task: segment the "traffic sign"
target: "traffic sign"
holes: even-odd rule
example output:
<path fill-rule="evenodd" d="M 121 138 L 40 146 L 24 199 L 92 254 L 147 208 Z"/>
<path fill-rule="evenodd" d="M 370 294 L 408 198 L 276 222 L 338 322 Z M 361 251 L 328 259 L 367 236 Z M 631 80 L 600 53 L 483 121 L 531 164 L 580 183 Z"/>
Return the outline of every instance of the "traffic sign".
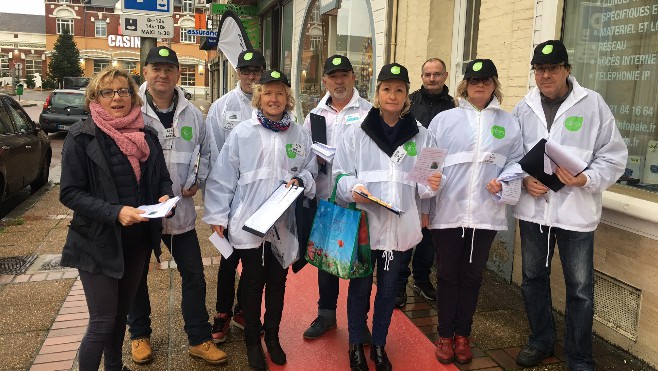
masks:
<path fill-rule="evenodd" d="M 122 8 L 124 12 L 129 13 L 135 13 L 155 15 L 166 15 L 173 16 L 173 0 L 122 0 Z"/>
<path fill-rule="evenodd" d="M 147 15 L 131 14 L 121 14 L 121 27 L 123 35 L 160 38 L 173 38 L 174 30 L 173 20 L 172 17 L 160 17 Z"/>
<path fill-rule="evenodd" d="M 215 31 L 208 30 L 204 30 L 188 29 L 186 32 L 187 35 L 200 36 L 218 37 L 217 36 L 217 32 Z"/>

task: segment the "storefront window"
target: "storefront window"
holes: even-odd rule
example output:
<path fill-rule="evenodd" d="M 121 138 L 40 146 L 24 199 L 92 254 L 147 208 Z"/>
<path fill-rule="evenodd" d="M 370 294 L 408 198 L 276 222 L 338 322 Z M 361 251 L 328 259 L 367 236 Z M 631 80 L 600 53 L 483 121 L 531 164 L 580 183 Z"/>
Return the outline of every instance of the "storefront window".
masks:
<path fill-rule="evenodd" d="M 137 69 L 137 61 L 120 60 L 118 61 L 117 62 L 117 66 L 126 70 L 127 72 L 131 73 L 135 73 Z"/>
<path fill-rule="evenodd" d="M 316 106 L 325 93 L 321 78 L 324 61 L 330 54 L 338 54 L 347 56 L 352 63 L 356 77 L 356 87 L 362 97 L 368 99 L 373 93 L 374 86 L 372 78 L 373 72 L 373 41 L 372 16 L 367 0 L 343 0 L 336 16 L 330 15 L 319 15 L 319 1 L 315 0 L 310 4 L 303 26 L 303 33 L 300 47 L 301 53 L 301 58 L 298 70 L 299 81 L 297 85 L 299 101 L 300 117 L 305 117 L 311 109 Z M 335 29 L 336 34 L 328 35 L 330 29 Z M 336 27 L 329 27 L 330 23 Z"/>
<path fill-rule="evenodd" d="M 292 58 L 292 43 L 293 21 L 293 3 L 292 1 L 283 6 L 282 23 L 282 29 L 280 61 L 280 67 L 287 76 L 291 76 Z"/>
<path fill-rule="evenodd" d="M 598 3 L 571 1 L 566 1 L 565 14 L 564 40 L 569 52 L 569 61 L 573 66 L 572 73 L 583 86 L 599 92 L 604 98 L 615 116 L 617 125 L 628 147 L 629 155 L 626 171 L 619 182 L 652 191 L 658 191 L 658 134 L 656 117 L 658 113 L 658 96 L 656 89 L 658 79 L 658 4 L 653 0 L 618 1 L 605 0 Z"/>
<path fill-rule="evenodd" d="M 181 65 L 180 70 L 181 75 L 180 80 L 180 85 L 185 86 L 194 86 L 195 84 L 195 65 Z"/>
<path fill-rule="evenodd" d="M 30 75 L 34 76 L 35 72 L 36 73 L 42 74 L 42 61 L 40 56 L 35 56 L 33 57 L 28 57 L 25 61 L 26 75 Z"/>
<path fill-rule="evenodd" d="M 273 68 L 272 65 L 272 18 L 269 14 L 263 21 L 263 54 L 266 62 L 267 68 Z"/>
<path fill-rule="evenodd" d="M 8 77 L 10 72 L 9 73 L 8 56 L 7 54 L 0 54 L 0 77 Z"/>
<path fill-rule="evenodd" d="M 104 59 L 95 59 L 93 62 L 94 65 L 93 66 L 94 70 L 93 70 L 95 74 L 100 72 L 110 64 L 110 60 Z"/>

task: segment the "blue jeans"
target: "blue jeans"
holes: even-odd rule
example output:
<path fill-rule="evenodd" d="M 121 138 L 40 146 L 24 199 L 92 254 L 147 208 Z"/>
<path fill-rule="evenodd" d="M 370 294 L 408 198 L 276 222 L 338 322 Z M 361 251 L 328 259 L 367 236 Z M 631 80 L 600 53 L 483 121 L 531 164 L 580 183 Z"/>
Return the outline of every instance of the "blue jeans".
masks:
<path fill-rule="evenodd" d="M 409 263 L 412 263 L 414 281 L 416 283 L 425 283 L 430 282 L 430 275 L 435 256 L 435 248 L 430 230 L 426 228 L 422 228 L 422 239 L 414 249 L 410 249 L 404 253 L 403 262 L 399 276 L 399 282 L 398 286 L 400 290 L 404 290 L 408 282 L 408 279 L 412 273 L 412 271 L 409 267 Z"/>
<path fill-rule="evenodd" d="M 385 261 L 384 252 L 380 250 L 373 250 L 371 257 L 373 266 L 377 268 L 377 293 L 375 298 L 372 331 L 372 345 L 379 346 L 385 346 L 392 315 L 395 305 L 395 297 L 397 289 L 398 277 L 403 260 L 404 252 L 396 251 L 392 252 L 394 258 L 387 263 L 389 269 L 385 271 Z M 372 288 L 373 278 L 372 274 L 366 277 L 351 279 L 349 283 L 347 302 L 349 344 L 363 344 L 362 336 L 366 322 Z"/>
<path fill-rule="evenodd" d="M 182 279 L 182 293 L 181 306 L 184 322 L 184 327 L 190 345 L 194 346 L 211 339 L 211 326 L 208 320 L 208 313 L 206 307 L 206 286 L 202 260 L 198 238 L 195 229 L 178 235 L 162 235 L 162 240 L 170 251 L 177 265 L 177 268 Z M 136 295 L 128 316 L 130 339 L 149 337 L 152 331 L 150 318 L 151 310 L 147 282 L 148 268 L 145 268 Z"/>
<path fill-rule="evenodd" d="M 594 294 L 593 267 L 594 232 L 578 232 L 555 228 L 550 228 L 550 245 L 548 241 L 549 227 L 519 220 L 522 258 L 522 283 L 521 288 L 531 332 L 528 345 L 547 353 L 552 351 L 556 336 L 556 331 L 552 311 L 550 276 L 551 270 L 550 265 L 556 242 L 560 250 L 560 258 L 565 279 L 566 293 L 565 323 L 566 327 L 564 345 L 568 365 L 570 369 L 593 370 L 592 347 L 593 298 Z"/>

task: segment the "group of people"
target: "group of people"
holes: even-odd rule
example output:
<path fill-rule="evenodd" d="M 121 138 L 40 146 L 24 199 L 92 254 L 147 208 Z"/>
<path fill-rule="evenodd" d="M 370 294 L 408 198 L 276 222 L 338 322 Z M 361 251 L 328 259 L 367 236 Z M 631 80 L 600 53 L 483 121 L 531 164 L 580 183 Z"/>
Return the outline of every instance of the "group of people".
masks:
<path fill-rule="evenodd" d="M 80 370 L 97 370 L 104 354 L 105 370 L 122 370 L 121 348 L 127 323 L 131 334 L 133 362 L 146 363 L 153 359 L 147 277 L 151 251 L 158 253 L 161 239 L 172 254 L 182 278 L 182 308 L 190 354 L 214 365 L 226 362 L 228 356 L 215 345 L 227 340 L 231 323 L 243 328 L 249 366 L 255 369 L 267 368 L 261 333 L 271 361 L 282 366 L 287 360 L 279 338 L 288 270 L 277 258 L 278 251 L 299 246 L 281 246 L 277 233 L 260 237 L 243 229 L 246 221 L 280 185 L 303 187 L 304 203 L 308 207 L 336 192 L 338 204 L 354 203 L 367 214 L 373 265 L 378 279 L 370 329 L 367 324 L 374 275 L 350 279 L 347 298 L 348 361 L 352 370 L 369 370 L 363 346 L 370 345 L 370 356 L 378 371 L 393 369 L 385 349 L 393 308 L 405 304 L 409 264 L 413 260 L 414 289 L 430 300 L 437 300 L 439 323 L 435 355 L 440 363 L 469 363 L 473 357 L 469 341 L 483 273 L 497 231 L 507 229 L 506 207 L 497 196 L 508 188 L 521 194 L 512 211 L 520 227 L 523 278 L 521 287 L 531 334 L 516 360 L 523 367 L 533 367 L 552 354 L 556 331 L 552 315 L 550 280 L 551 260 L 557 242 L 566 284 L 566 326 L 564 348 L 570 370 L 593 370 L 592 349 L 594 231 L 601 217 L 601 193 L 619 178 L 626 164 L 627 150 L 609 109 L 600 94 L 580 86 L 571 73 L 566 47 L 556 39 L 536 46 L 531 63 L 536 84 L 510 114 L 501 109 L 502 89 L 495 64 L 487 58 L 470 61 L 452 99 L 448 93 L 446 64 L 432 57 L 421 66 L 422 89 L 410 94 L 409 70 L 396 62 L 380 68 L 372 104 L 359 96 L 350 60 L 338 54 L 325 60 L 322 79 L 327 93 L 301 124 L 294 116 L 295 102 L 288 78 L 281 70 L 267 70 L 263 54 L 252 49 L 239 54 L 237 66 L 238 86 L 212 104 L 205 122 L 176 86 L 179 74 L 176 52 L 164 46 L 151 49 L 144 66 L 145 83 L 139 89 L 125 71 L 110 67 L 93 78 L 86 95 L 91 118 L 72 127 L 64 143 L 60 200 L 75 212 L 62 257 L 62 265 L 78 268 L 89 306 L 90 323 L 80 348 Z M 228 258 L 222 257 L 217 276 L 216 312 L 211 326 L 205 306 L 205 286 L 192 197 L 201 188 L 204 193 L 204 221 L 235 249 Z M 522 170 L 519 161 L 542 138 L 554 140 L 589 165 L 581 174 L 572 174 L 559 166 L 554 173 L 565 186 L 556 193 Z M 337 326 L 338 277 L 318 270 L 318 316 L 301 336 L 313 341 Z M 425 147 L 446 150 L 444 164 L 420 183 L 406 178 Z M 164 201 L 173 196 L 183 197 L 166 219 L 146 219 L 137 207 Z M 337 150 L 332 163 L 315 156 L 310 147 L 318 137 Z M 374 195 L 405 211 L 399 217 L 361 195 Z M 281 217 L 286 225 L 295 225 L 295 209 L 290 207 Z M 437 289 L 432 286 L 429 277 L 433 260 L 437 260 Z M 234 307 L 236 270 L 239 260 L 243 264 Z M 266 312 L 260 321 L 263 292 Z"/>

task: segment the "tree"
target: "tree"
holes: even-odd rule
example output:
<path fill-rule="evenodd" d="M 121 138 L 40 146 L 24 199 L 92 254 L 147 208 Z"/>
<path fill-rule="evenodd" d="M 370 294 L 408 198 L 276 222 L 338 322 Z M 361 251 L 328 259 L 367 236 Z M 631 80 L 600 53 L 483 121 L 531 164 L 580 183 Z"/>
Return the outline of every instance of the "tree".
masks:
<path fill-rule="evenodd" d="M 53 54 L 51 60 L 48 65 L 48 69 L 49 77 L 56 80 L 61 85 L 64 77 L 80 77 L 83 75 L 83 71 L 79 63 L 80 54 L 72 35 L 69 32 L 68 28 L 63 28 L 63 32 L 59 36 L 54 46 Z"/>

